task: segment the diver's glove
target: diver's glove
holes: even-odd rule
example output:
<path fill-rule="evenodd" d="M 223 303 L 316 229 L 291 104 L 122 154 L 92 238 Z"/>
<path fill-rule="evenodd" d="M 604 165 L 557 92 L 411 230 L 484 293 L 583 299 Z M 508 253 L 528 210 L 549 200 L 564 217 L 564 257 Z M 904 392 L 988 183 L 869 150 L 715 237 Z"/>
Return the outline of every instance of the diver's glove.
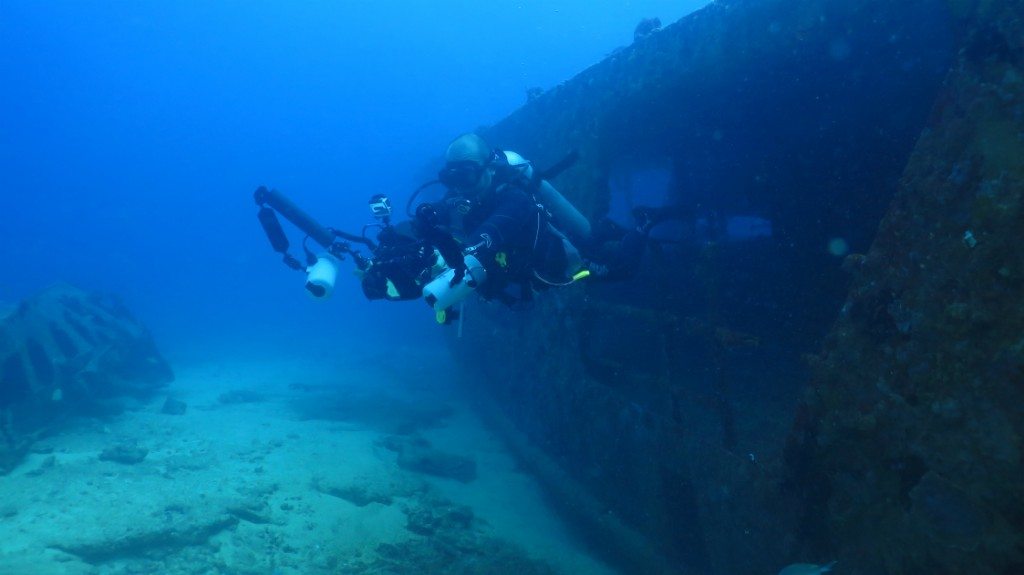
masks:
<path fill-rule="evenodd" d="M 464 278 L 467 270 L 465 258 L 458 242 L 451 233 L 442 227 L 436 209 L 433 204 L 423 203 L 417 209 L 415 215 L 415 230 L 418 235 L 423 238 L 440 253 L 446 264 L 456 272 L 450 284 L 453 286 Z"/>

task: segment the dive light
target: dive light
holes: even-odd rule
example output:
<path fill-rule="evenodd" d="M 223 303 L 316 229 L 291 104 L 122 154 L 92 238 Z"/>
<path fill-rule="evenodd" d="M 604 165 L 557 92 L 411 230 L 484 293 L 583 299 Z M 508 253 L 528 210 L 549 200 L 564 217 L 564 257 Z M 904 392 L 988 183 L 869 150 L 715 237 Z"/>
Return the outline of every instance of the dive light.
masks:
<path fill-rule="evenodd" d="M 305 287 L 314 298 L 327 298 L 332 294 L 335 284 L 338 270 L 339 260 L 330 254 L 322 253 L 317 256 L 316 262 L 311 266 L 307 268 L 307 280 Z"/>
<path fill-rule="evenodd" d="M 464 277 L 455 283 L 456 272 L 455 268 L 450 268 L 434 279 L 423 288 L 423 296 L 426 302 L 437 312 L 443 311 L 465 299 L 475 288 L 486 280 L 486 271 L 478 259 L 472 255 L 466 255 L 464 259 L 466 269 Z"/>

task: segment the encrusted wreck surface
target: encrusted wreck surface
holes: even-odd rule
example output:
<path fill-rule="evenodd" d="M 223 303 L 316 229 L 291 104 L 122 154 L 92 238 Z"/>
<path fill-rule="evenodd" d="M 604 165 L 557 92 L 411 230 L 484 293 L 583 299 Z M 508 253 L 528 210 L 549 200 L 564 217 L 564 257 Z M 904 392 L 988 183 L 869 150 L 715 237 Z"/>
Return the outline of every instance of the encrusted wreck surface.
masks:
<path fill-rule="evenodd" d="M 956 3 L 962 33 L 960 54 L 901 181 L 899 192 L 868 255 L 857 261 L 853 287 L 820 357 L 813 364 L 813 388 L 800 412 L 790 452 L 794 486 L 805 498 L 804 535 L 814 548 L 831 553 L 859 572 L 910 573 L 1024 573 L 1024 468 L 1021 451 L 1024 434 L 1024 262 L 1024 4 L 1018 2 Z"/>
<path fill-rule="evenodd" d="M 619 191 L 650 171 L 668 174 L 667 201 L 691 207 L 690 223 L 708 214 L 755 214 L 772 222 L 772 238 L 761 242 L 691 241 L 653 251 L 641 276 L 624 286 L 581 285 L 542 294 L 531 313 L 516 315 L 487 304 L 470 310 L 457 352 L 494 358 L 478 384 L 499 401 L 502 414 L 569 476 L 557 478 L 556 494 L 573 480 L 601 503 L 572 511 L 600 541 L 613 541 L 626 528 L 643 536 L 666 562 L 636 556 L 643 545 L 605 546 L 613 561 L 687 573 L 774 573 L 790 562 L 840 562 L 863 573 L 965 572 L 971 551 L 988 554 L 981 572 L 1013 572 L 1022 532 L 1020 471 L 1022 310 L 1021 207 L 1020 2 L 737 0 L 720 2 L 629 47 L 530 103 L 484 134 L 495 145 L 519 151 L 543 168 L 575 148 L 582 160 L 554 183 L 592 218 L 605 214 Z M 798 409 L 808 378 L 799 354 L 819 351 L 841 308 L 822 356 L 812 362 L 814 392 Z M 868 256 L 852 256 L 843 264 L 825 248 L 835 238 Z"/>
<path fill-rule="evenodd" d="M 158 352 L 149 333 L 116 298 L 88 293 L 67 285 L 55 285 L 24 301 L 0 322 L 0 471 L 4 474 L 20 461 L 36 436 L 45 432 L 66 416 L 118 409 L 117 397 L 147 397 L 172 380 L 173 372 Z"/>

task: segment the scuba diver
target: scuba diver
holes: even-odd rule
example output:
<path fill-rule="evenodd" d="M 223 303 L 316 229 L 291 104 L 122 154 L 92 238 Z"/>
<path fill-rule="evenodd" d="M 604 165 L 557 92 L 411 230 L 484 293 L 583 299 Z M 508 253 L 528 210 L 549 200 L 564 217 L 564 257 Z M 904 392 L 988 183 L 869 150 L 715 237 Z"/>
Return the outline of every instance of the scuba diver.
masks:
<path fill-rule="evenodd" d="M 630 275 L 640 260 L 652 221 L 646 212 L 637 212 L 638 226 L 630 230 L 593 225 L 547 181 L 575 162 L 574 153 L 542 174 L 517 153 L 491 148 L 482 137 L 472 133 L 459 136 L 449 144 L 438 179 L 419 187 L 405 206 L 410 219 L 392 225 L 390 201 L 381 194 L 370 199 L 370 208 L 379 223 L 364 227 L 361 237 L 322 227 L 277 192 L 261 187 L 255 194 L 260 220 L 275 250 L 284 255 L 286 265 L 301 270 L 300 262 L 288 254 L 288 243 L 273 213 L 275 209 L 328 251 L 316 257 L 302 242 L 307 255 L 307 288 L 318 298 L 328 294 L 333 286 L 337 263 L 347 255 L 353 257 L 367 299 L 406 300 L 423 298 L 434 310 L 439 323 L 448 323 L 459 316 L 455 308 L 471 293 L 515 307 L 529 306 L 536 291 L 570 284 L 583 278 L 620 279 Z M 421 191 L 439 183 L 447 189 L 442 199 L 412 207 Z M 352 243 L 361 243 L 372 251 L 372 257 L 363 256 L 352 247 Z M 376 242 L 366 237 L 368 227 L 380 227 Z"/>

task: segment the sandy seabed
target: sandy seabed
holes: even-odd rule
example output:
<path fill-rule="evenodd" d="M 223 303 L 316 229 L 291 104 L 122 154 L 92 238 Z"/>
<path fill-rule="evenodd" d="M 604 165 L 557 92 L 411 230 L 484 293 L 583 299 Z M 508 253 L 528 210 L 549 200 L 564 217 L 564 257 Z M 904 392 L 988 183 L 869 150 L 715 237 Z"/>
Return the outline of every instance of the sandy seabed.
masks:
<path fill-rule="evenodd" d="M 276 575 L 442 573 L 557 573 L 608 574 L 612 571 L 587 553 L 545 503 L 539 486 L 485 428 L 452 382 L 438 381 L 436 373 L 415 368 L 415 361 L 400 365 L 258 358 L 176 366 L 177 377 L 164 394 L 112 417 L 79 419 L 39 442 L 23 464 L 0 480 L 0 573 L 7 575 L 193 574 Z M 145 459 L 135 464 L 100 459 L 111 448 L 145 449 Z M 167 395 L 188 405 L 183 415 L 161 413 Z"/>

